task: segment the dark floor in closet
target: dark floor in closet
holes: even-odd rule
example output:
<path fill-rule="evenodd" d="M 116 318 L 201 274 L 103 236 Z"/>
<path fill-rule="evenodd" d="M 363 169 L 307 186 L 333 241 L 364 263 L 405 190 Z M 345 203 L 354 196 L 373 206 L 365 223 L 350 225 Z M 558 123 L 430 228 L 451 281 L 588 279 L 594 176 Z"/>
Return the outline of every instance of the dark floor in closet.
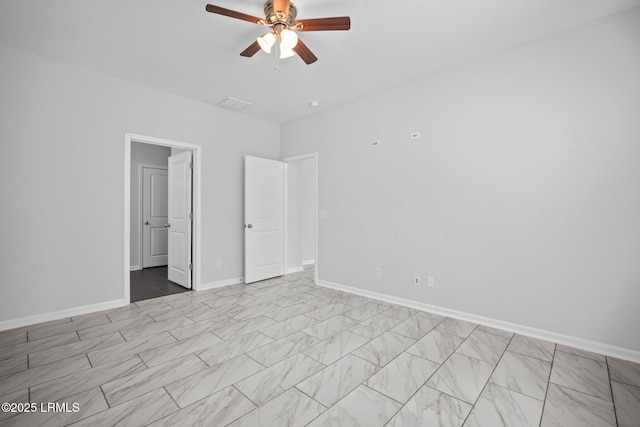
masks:
<path fill-rule="evenodd" d="M 184 292 L 189 291 L 189 289 L 183 287 L 167 279 L 167 266 L 147 268 L 141 270 L 131 271 L 130 276 L 130 300 L 133 302 Z"/>

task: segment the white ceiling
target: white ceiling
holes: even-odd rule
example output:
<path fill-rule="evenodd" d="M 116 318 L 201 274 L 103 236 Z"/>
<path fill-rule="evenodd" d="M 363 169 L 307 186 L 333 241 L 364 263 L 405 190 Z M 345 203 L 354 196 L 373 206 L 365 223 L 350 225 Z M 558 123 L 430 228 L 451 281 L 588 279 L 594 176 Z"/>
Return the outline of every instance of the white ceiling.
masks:
<path fill-rule="evenodd" d="M 205 0 L 0 0 L 0 43 L 213 104 L 229 95 L 253 103 L 243 113 L 282 123 L 294 120 L 388 87 L 419 78 L 443 66 L 551 34 L 640 4 L 640 0 L 412 0 L 400 1 L 364 0 L 297 0 L 298 19 L 350 15 L 352 31 L 301 33 L 301 37 L 320 60 L 308 66 L 297 57 L 281 60 L 261 52 L 252 58 L 239 57 L 239 53 L 265 31 L 264 27 L 205 12 Z M 209 0 L 213 4 L 262 17 L 262 0 Z M 320 100 L 320 107 L 312 109 L 307 106 L 310 100 Z"/>

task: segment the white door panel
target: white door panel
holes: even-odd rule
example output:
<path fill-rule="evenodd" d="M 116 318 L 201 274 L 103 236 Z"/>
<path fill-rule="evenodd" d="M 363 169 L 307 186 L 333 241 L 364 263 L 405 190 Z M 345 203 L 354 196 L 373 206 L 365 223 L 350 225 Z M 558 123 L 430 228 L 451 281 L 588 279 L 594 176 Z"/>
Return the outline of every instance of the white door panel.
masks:
<path fill-rule="evenodd" d="M 245 156 L 245 283 L 250 283 L 284 274 L 284 167 L 283 162 L 249 156 Z"/>
<path fill-rule="evenodd" d="M 145 167 L 143 169 L 143 204 L 142 209 L 143 231 L 142 250 L 143 254 L 142 265 L 143 268 L 162 266 L 167 265 L 168 257 L 167 237 L 168 199 L 168 169 Z"/>
<path fill-rule="evenodd" d="M 161 256 L 165 257 L 165 266 L 168 253 L 168 235 L 167 230 L 164 226 L 161 228 L 155 228 L 151 230 L 150 249 L 150 256 L 153 258 Z"/>
<path fill-rule="evenodd" d="M 191 272 L 190 268 L 191 258 L 191 232 L 192 228 L 191 209 L 192 180 L 191 157 L 192 153 L 188 151 L 169 157 L 168 179 L 169 183 L 168 230 L 168 279 L 187 288 L 191 288 Z"/>

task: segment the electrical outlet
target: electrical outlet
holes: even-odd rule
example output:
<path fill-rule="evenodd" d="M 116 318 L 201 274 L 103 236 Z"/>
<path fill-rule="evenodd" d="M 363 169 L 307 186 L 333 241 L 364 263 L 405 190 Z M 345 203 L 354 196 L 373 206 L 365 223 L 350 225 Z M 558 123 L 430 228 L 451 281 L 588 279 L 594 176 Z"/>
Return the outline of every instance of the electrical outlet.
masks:
<path fill-rule="evenodd" d="M 427 287 L 435 287 L 435 280 L 433 276 L 428 276 L 427 283 Z"/>
<path fill-rule="evenodd" d="M 216 268 L 221 268 L 222 266 L 222 259 L 217 259 L 216 264 Z"/>
<path fill-rule="evenodd" d="M 421 277 L 419 276 L 415 276 L 414 281 L 414 285 L 420 287 L 422 286 L 421 279 Z"/>
<path fill-rule="evenodd" d="M 380 267 L 376 267 L 375 270 L 375 277 L 381 277 L 381 269 Z"/>

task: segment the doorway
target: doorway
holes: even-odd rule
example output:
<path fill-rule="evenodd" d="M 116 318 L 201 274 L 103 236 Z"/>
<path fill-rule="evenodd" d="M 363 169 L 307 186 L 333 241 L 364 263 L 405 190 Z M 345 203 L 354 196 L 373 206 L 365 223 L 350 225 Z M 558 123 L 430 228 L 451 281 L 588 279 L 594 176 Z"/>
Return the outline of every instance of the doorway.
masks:
<path fill-rule="evenodd" d="M 318 161 L 317 152 L 282 159 L 285 165 L 285 273 L 290 274 L 313 270 L 313 277 L 317 280 L 318 227 Z"/>
<path fill-rule="evenodd" d="M 198 288 L 200 284 L 200 179 L 201 146 L 134 134 L 125 134 L 125 156 L 124 179 L 125 183 L 124 218 L 125 225 L 124 302 L 128 303 Z"/>
<path fill-rule="evenodd" d="M 304 272 L 304 277 L 313 277 L 317 282 L 318 272 L 318 157 L 316 152 L 304 155 L 286 158 L 279 161 L 245 156 L 245 230 L 245 283 L 250 283 L 288 274 L 298 274 Z"/>

